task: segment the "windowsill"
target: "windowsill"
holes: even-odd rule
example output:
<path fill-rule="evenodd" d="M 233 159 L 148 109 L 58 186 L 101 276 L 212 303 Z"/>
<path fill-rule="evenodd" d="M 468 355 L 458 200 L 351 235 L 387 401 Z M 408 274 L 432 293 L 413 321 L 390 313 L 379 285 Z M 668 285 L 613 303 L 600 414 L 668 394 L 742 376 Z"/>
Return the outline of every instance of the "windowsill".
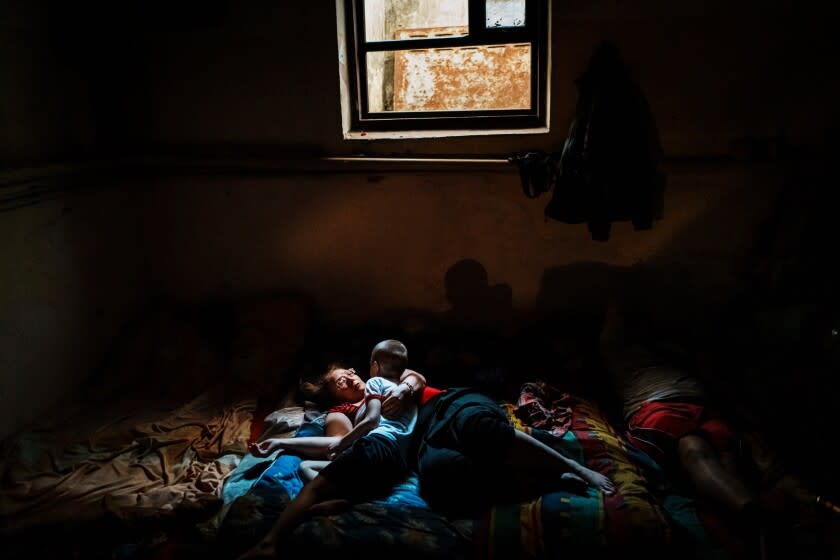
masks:
<path fill-rule="evenodd" d="M 346 131 L 342 137 L 346 140 L 419 139 L 424 138 L 436 138 L 501 135 L 528 134 L 545 134 L 550 131 L 548 127 L 538 127 L 540 128 L 518 129 L 507 129 L 501 130 L 497 129 L 479 130 L 433 130 L 411 131 L 389 131 L 385 132 L 373 131 Z"/>

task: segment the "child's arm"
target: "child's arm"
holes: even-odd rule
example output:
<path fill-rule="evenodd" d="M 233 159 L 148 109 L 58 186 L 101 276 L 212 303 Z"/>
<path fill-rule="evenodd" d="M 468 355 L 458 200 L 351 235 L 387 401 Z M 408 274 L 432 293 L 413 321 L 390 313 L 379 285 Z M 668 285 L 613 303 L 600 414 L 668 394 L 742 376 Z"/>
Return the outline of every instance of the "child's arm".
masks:
<path fill-rule="evenodd" d="M 426 380 L 424 376 L 418 372 L 407 368 L 400 377 L 400 385 L 407 385 L 411 387 L 412 394 L 418 394 L 426 387 Z"/>
<path fill-rule="evenodd" d="M 399 384 L 385 393 L 382 405 L 382 414 L 386 417 L 390 418 L 398 416 L 401 414 L 407 400 L 412 398 L 418 402 L 426 385 L 426 380 L 424 376 L 414 370 L 406 369 L 401 376 Z"/>
<path fill-rule="evenodd" d="M 370 395 L 367 399 L 365 412 L 365 416 L 354 426 L 352 430 L 337 441 L 329 445 L 329 447 L 327 455 L 329 459 L 333 459 L 340 453 L 348 448 L 357 440 L 368 433 L 379 425 L 381 416 L 381 408 L 382 404 L 379 395 Z"/>

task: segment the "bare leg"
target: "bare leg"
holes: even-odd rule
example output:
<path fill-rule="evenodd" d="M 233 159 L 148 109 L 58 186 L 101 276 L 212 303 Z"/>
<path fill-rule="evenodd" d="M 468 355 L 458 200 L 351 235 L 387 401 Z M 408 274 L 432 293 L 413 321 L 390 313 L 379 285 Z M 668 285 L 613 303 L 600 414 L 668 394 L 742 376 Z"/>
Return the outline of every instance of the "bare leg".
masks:
<path fill-rule="evenodd" d="M 304 483 L 306 483 L 314 479 L 324 467 L 330 463 L 330 461 L 324 460 L 306 460 L 301 462 L 299 469 L 300 476 Z"/>
<path fill-rule="evenodd" d="M 680 463 L 700 495 L 705 497 L 732 514 L 736 529 L 745 539 L 742 553 L 745 558 L 766 559 L 765 534 L 761 528 L 764 523 L 762 507 L 740 477 L 734 472 L 731 464 L 720 457 L 714 448 L 701 436 L 691 434 L 682 437 L 678 442 L 678 451 Z"/>
<path fill-rule="evenodd" d="M 609 495 L 614 493 L 616 489 L 614 484 L 609 478 L 586 467 L 564 456 L 557 451 L 526 433 L 516 430 L 513 444 L 509 451 L 507 461 L 510 467 L 556 475 L 558 479 L 562 479 L 564 474 L 570 473 L 582 479 L 588 484 Z M 524 483 L 529 477 L 522 477 Z M 566 481 L 574 478 L 566 476 Z M 540 477 L 531 477 L 533 481 Z"/>
<path fill-rule="evenodd" d="M 736 476 L 732 470 L 726 466 L 717 453 L 705 439 L 696 435 L 687 435 L 679 439 L 678 450 L 681 464 L 699 493 L 725 508 L 732 513 L 741 513 L 746 505 L 755 502 L 754 496 L 740 478 Z"/>
<path fill-rule="evenodd" d="M 277 547 L 283 536 L 289 533 L 299 524 L 312 514 L 311 509 L 317 504 L 339 498 L 337 489 L 327 478 L 319 476 L 304 485 L 297 497 L 288 504 L 281 514 L 268 534 L 256 545 L 239 558 L 239 560 L 250 560 L 275 558 L 278 552 Z"/>

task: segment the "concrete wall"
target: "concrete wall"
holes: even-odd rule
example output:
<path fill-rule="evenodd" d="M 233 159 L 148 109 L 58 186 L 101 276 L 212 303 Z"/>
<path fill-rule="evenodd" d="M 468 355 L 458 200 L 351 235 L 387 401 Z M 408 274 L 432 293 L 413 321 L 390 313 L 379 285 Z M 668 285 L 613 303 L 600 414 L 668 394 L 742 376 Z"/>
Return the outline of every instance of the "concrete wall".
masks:
<path fill-rule="evenodd" d="M 0 215 L 2 258 L 2 434 L 37 415 L 94 366 L 108 339 L 146 297 L 160 292 L 191 301 L 284 289 L 302 289 L 312 294 L 328 318 L 349 324 L 399 307 L 437 313 L 449 308 L 443 277 L 458 260 L 475 259 L 486 268 L 490 285 L 508 285 L 516 310 L 561 307 L 592 287 L 598 265 L 650 263 L 665 271 L 669 290 L 650 285 L 649 301 L 690 300 L 694 307 L 725 301 L 783 179 L 780 165 L 750 161 L 783 132 L 788 142 L 805 152 L 821 145 L 838 123 L 838 83 L 829 71 L 838 54 L 828 29 L 834 20 L 820 8 L 788 2 L 583 1 L 555 2 L 552 30 L 551 133 L 542 135 L 393 141 L 346 141 L 342 139 L 334 4 L 330 2 L 287 3 L 214 1 L 177 3 L 8 3 L 1 17 L 0 161 L 14 168 L 130 156 L 161 156 L 189 166 L 193 156 L 212 161 L 277 161 L 298 155 L 375 154 L 505 155 L 530 149 L 561 150 L 578 96 L 574 84 L 595 48 L 603 39 L 614 39 L 652 108 L 669 163 L 665 216 L 650 232 L 634 232 L 628 223 L 616 225 L 608 243 L 593 242 L 585 228 L 545 220 L 542 213 L 548 195 L 531 201 L 522 194 L 515 169 L 502 165 L 468 170 L 272 173 L 258 177 L 229 165 L 222 174 L 161 173 L 131 191 L 120 176 L 107 185 Z M 734 164 L 676 164 L 676 158 L 733 157 Z"/>
<path fill-rule="evenodd" d="M 643 262 L 662 271 L 665 292 L 651 285 L 650 302 L 680 299 L 683 311 L 726 300 L 740 273 L 738 265 L 753 246 L 758 225 L 769 213 L 780 185 L 775 166 L 738 166 L 708 172 L 694 165 L 672 170 L 664 218 L 648 231 L 635 231 L 629 221 L 614 224 L 609 242 L 593 241 L 585 224 L 572 225 L 546 219 L 542 213 L 549 195 L 530 200 L 520 191 L 518 173 L 503 170 L 498 172 L 349 174 L 238 179 L 195 177 L 166 181 L 156 186 L 149 209 L 156 225 L 149 243 L 158 290 L 176 299 L 226 298 L 275 290 L 308 291 L 333 322 L 354 323 L 391 311 L 412 309 L 442 313 L 450 309 L 444 282 L 447 271 L 461 259 L 474 259 L 486 268 L 490 285 L 505 284 L 511 288 L 513 309 L 525 312 L 539 307 L 561 308 L 587 297 L 595 303 L 592 282 L 604 285 L 603 270 L 578 266 L 588 262 L 625 268 Z"/>
<path fill-rule="evenodd" d="M 136 191 L 121 180 L 87 179 L 85 161 L 110 155 L 116 144 L 114 131 L 134 118 L 121 110 L 119 67 L 109 63 L 118 52 L 104 48 L 119 31 L 106 28 L 94 33 L 90 18 L 91 3 L 72 7 L 60 3 L 13 1 L 0 3 L 0 225 L 0 438 L 42 416 L 96 368 L 117 332 L 140 307 L 149 289 L 143 277 L 144 260 Z M 118 122 L 114 113 L 125 115 Z"/>
<path fill-rule="evenodd" d="M 438 311 L 447 305 L 441 286 L 446 269 L 461 258 L 474 258 L 485 265 L 492 281 L 511 285 L 515 306 L 525 310 L 537 301 L 542 277 L 551 269 L 587 261 L 626 265 L 644 261 L 692 271 L 692 282 L 712 292 L 728 288 L 784 180 L 783 165 L 754 163 L 773 154 L 779 137 L 804 152 L 820 147 L 838 120 L 834 100 L 840 85 L 826 79 L 822 67 L 833 59 L 826 18 L 816 9 L 803 10 L 793 3 L 664 2 L 555 2 L 552 23 L 551 133 L 540 135 L 398 141 L 341 140 L 334 16 L 330 3 L 309 3 L 290 14 L 276 3 L 232 4 L 215 25 L 180 33 L 157 29 L 140 36 L 147 75 L 144 110 L 154 118 L 136 133 L 159 154 L 191 153 L 273 158 L 297 154 L 428 154 L 505 155 L 529 149 L 560 151 L 577 101 L 575 82 L 602 39 L 615 41 L 652 109 L 668 159 L 729 157 L 730 164 L 697 166 L 669 163 L 665 219 L 648 232 L 635 232 L 626 224 L 617 225 L 609 243 L 592 242 L 585 228 L 547 221 L 541 215 L 549 195 L 532 201 L 522 195 L 515 169 L 503 166 L 426 173 L 392 171 L 282 176 L 257 180 L 242 176 L 163 179 L 148 210 L 176 229 L 171 232 L 164 226 L 154 246 L 164 254 L 156 289 L 186 297 L 263 290 L 275 286 L 308 288 L 334 317 L 354 320 L 381 308 L 402 305 Z M 370 266 L 371 250 L 377 250 L 400 265 Z"/>
<path fill-rule="evenodd" d="M 133 209 L 137 204 L 132 191 L 111 190 L 72 193 L 40 204 L 0 214 L 0 339 L 0 438 L 46 413 L 54 404 L 66 396 L 99 365 L 108 346 L 129 318 L 138 311 L 145 296 L 143 248 L 139 242 L 140 224 Z"/>
<path fill-rule="evenodd" d="M 141 104 L 151 117 L 138 132 L 153 146 L 217 146 L 229 154 L 237 146 L 247 155 L 249 146 L 308 147 L 321 153 L 418 153 L 507 154 L 527 148 L 561 149 L 578 96 L 574 81 L 584 70 L 595 47 L 605 38 L 615 41 L 655 115 L 668 156 L 730 155 L 746 137 L 774 138 L 782 128 L 793 143 L 820 143 L 826 131 L 838 123 L 838 110 L 833 102 L 840 86 L 827 71 L 838 49 L 830 40 L 830 18 L 817 7 L 804 8 L 792 2 L 672 2 L 648 0 L 630 3 L 601 0 L 593 2 L 555 2 L 552 32 L 551 133 L 545 135 L 403 141 L 343 141 L 341 136 L 334 6 L 328 2 L 311 2 L 290 12 L 280 3 L 254 2 L 244 6 L 232 3 L 226 15 L 214 26 L 173 31 L 154 29 L 138 36 L 136 47 L 148 73 Z"/>

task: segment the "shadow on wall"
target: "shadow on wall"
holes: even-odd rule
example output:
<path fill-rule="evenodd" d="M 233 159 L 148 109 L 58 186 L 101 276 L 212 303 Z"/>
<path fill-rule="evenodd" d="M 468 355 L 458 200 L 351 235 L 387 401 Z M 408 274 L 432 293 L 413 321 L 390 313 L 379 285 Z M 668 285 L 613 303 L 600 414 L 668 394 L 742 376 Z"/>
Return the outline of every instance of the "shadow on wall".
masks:
<path fill-rule="evenodd" d="M 513 292 L 511 286 L 505 283 L 490 284 L 487 270 L 481 262 L 470 258 L 464 258 L 451 265 L 443 277 L 443 287 L 449 308 L 439 313 L 414 307 L 389 309 L 372 319 L 372 323 L 383 329 L 406 333 L 408 335 L 433 330 L 442 330 L 448 332 L 503 333 L 515 327 L 520 319 L 513 309 Z"/>
<path fill-rule="evenodd" d="M 676 263 L 648 263 L 642 262 L 626 267 L 594 262 L 582 262 L 545 269 L 536 302 L 536 310 L 540 318 L 561 318 L 560 324 L 572 324 L 577 332 L 583 330 L 587 336 L 596 336 L 600 327 L 600 317 L 604 304 L 611 301 L 621 305 L 637 333 L 652 336 L 674 335 L 678 333 L 689 335 L 692 319 L 698 312 L 696 306 L 703 299 L 697 296 L 691 273 L 686 266 Z"/>
<path fill-rule="evenodd" d="M 472 259 L 463 259 L 453 264 L 447 271 L 444 278 L 446 297 L 451 307 L 444 315 L 443 321 L 449 325 L 477 328 L 503 328 L 513 317 L 513 295 L 511 286 L 507 284 L 490 285 L 486 269 L 479 261 Z"/>
<path fill-rule="evenodd" d="M 487 270 L 480 261 L 470 258 L 464 258 L 452 264 L 444 275 L 443 282 L 449 309 L 429 317 L 428 327 L 414 337 L 415 346 L 420 350 L 417 362 L 434 374 L 432 385 L 439 379 L 438 386 L 456 386 L 469 385 L 487 388 L 500 386 L 506 349 L 504 339 L 518 322 L 513 306 L 513 293 L 510 284 L 490 284 Z"/>
<path fill-rule="evenodd" d="M 331 354 L 340 355 L 360 372 L 366 372 L 371 348 L 379 339 L 396 338 L 406 343 L 409 350 L 409 367 L 431 375 L 430 382 L 433 386 L 445 387 L 473 384 L 480 373 L 499 368 L 502 347 L 500 343 L 507 331 L 515 326 L 518 318 L 514 312 L 512 287 L 508 284 L 490 284 L 487 269 L 476 259 L 466 258 L 454 263 L 446 272 L 442 282 L 449 308 L 441 313 L 414 308 L 391 309 L 363 325 L 333 329 L 328 325 L 321 325 L 322 329 L 317 344 L 331 348 Z M 317 349 L 313 349 L 313 355 L 322 353 Z"/>
<path fill-rule="evenodd" d="M 689 301 L 689 272 L 676 265 L 635 265 L 631 267 L 614 266 L 596 262 L 582 262 L 545 270 L 535 308 L 522 311 L 514 310 L 512 287 L 506 283 L 490 284 L 486 267 L 476 259 L 466 258 L 453 263 L 444 275 L 443 283 L 449 308 L 440 314 L 418 310 L 393 310 L 372 330 L 349 333 L 352 338 L 365 337 L 357 346 L 359 360 L 378 337 L 400 337 L 410 348 L 410 367 L 429 372 L 432 386 L 477 385 L 494 394 L 515 394 L 522 379 L 538 377 L 583 383 L 596 355 L 596 345 L 605 302 L 619 301 L 628 311 L 628 319 L 634 321 L 634 334 L 650 336 L 650 332 L 666 331 L 673 335 L 680 331 L 674 327 L 690 313 L 676 314 L 673 322 L 661 319 L 663 309 L 678 310 L 678 302 Z M 590 392 L 591 387 L 575 386 L 582 391 Z"/>
<path fill-rule="evenodd" d="M 689 309 L 680 313 L 678 305 L 686 308 L 691 285 L 689 272 L 680 266 L 671 264 L 618 266 L 595 262 L 582 262 L 546 269 L 534 309 L 514 311 L 512 290 L 508 284 L 489 284 L 486 268 L 476 259 L 463 259 L 453 264 L 445 273 L 444 284 L 450 309 L 429 318 L 426 327 L 407 339 L 409 348 L 417 348 L 411 359 L 412 366 L 428 372 L 431 385 L 473 385 L 496 397 L 516 395 L 523 381 L 541 378 L 581 395 L 608 399 L 599 371 L 597 344 L 605 302 L 618 301 L 628 312 L 628 321 L 633 324 L 634 336 L 654 337 L 654 333 L 667 332 L 673 337 L 680 335 L 680 319 L 693 315 Z M 662 310 L 670 310 L 675 317 L 670 321 Z"/>

